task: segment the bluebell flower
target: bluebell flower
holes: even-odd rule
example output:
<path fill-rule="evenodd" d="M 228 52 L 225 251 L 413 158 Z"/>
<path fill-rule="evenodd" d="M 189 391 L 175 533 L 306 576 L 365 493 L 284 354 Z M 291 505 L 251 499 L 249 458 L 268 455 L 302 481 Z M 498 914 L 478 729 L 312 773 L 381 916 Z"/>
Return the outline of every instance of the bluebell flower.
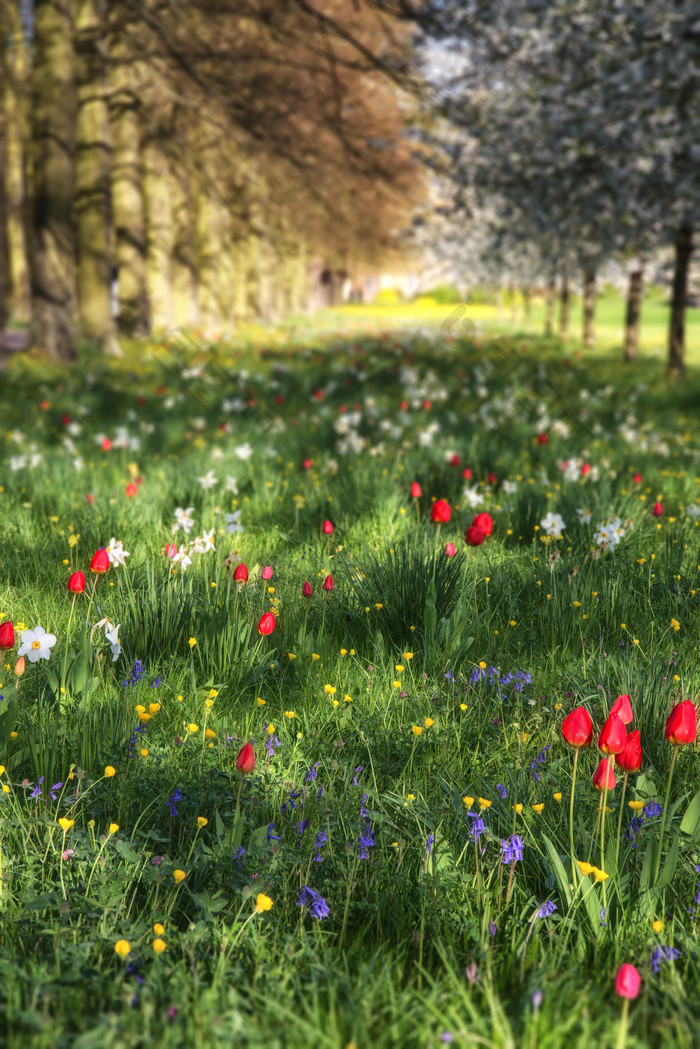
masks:
<path fill-rule="evenodd" d="M 127 760 L 134 759 L 137 741 L 141 733 L 146 732 L 146 724 L 144 723 L 135 728 L 128 742 L 127 753 Z"/>
<path fill-rule="evenodd" d="M 476 841 L 478 841 L 480 836 L 486 829 L 483 819 L 475 813 L 467 813 L 474 821 L 470 829 L 470 836 Z"/>
<path fill-rule="evenodd" d="M 454 682 L 454 674 L 452 670 L 450 669 L 444 674 L 444 678 L 451 682 Z"/>
<path fill-rule="evenodd" d="M 300 908 L 309 905 L 312 916 L 319 920 L 323 919 L 330 914 L 330 909 L 326 901 L 322 895 L 308 886 L 302 886 L 297 904 Z"/>
<path fill-rule="evenodd" d="M 130 671 L 130 676 L 122 683 L 122 687 L 132 686 L 136 686 L 145 675 L 145 671 L 141 660 L 136 660 Z"/>
<path fill-rule="evenodd" d="M 368 812 L 364 806 L 367 798 L 367 794 L 363 793 L 361 800 L 359 819 L 366 819 L 368 816 Z"/>
<path fill-rule="evenodd" d="M 269 844 L 272 840 L 279 841 L 280 837 L 274 834 L 275 826 L 274 827 L 274 821 L 268 825 L 267 832 L 267 841 Z"/>
<path fill-rule="evenodd" d="M 670 946 L 660 946 L 655 948 L 652 954 L 651 968 L 654 974 L 658 974 L 661 968 L 664 963 L 674 961 L 680 954 L 679 950 Z"/>
<path fill-rule="evenodd" d="M 30 797 L 36 799 L 42 796 L 41 784 L 44 782 L 44 778 L 45 777 L 41 776 L 37 784 L 32 792 L 31 791 Z"/>
<path fill-rule="evenodd" d="M 548 900 L 538 909 L 537 916 L 540 918 L 544 918 L 548 917 L 554 913 L 557 909 L 556 904 L 552 900 Z"/>
<path fill-rule="evenodd" d="M 368 849 L 375 846 L 375 841 L 372 833 L 370 824 L 368 823 L 365 828 L 364 834 L 360 836 L 359 840 L 360 850 L 360 859 L 366 859 L 369 855 Z"/>
<path fill-rule="evenodd" d="M 149 684 L 149 688 L 157 688 L 161 686 L 163 680 L 162 676 L 158 676 L 151 680 Z"/>
<path fill-rule="evenodd" d="M 241 846 L 239 846 L 238 850 L 232 857 L 235 862 L 237 862 L 239 871 L 243 870 L 239 861 L 245 853 L 246 849 Z"/>
<path fill-rule="evenodd" d="M 364 771 L 364 767 L 360 765 L 355 768 L 352 781 L 353 785 L 358 785 L 357 779 L 357 775 L 363 771 Z"/>
<path fill-rule="evenodd" d="M 51 798 L 51 800 L 55 802 L 57 800 L 57 796 L 56 792 L 62 788 L 64 783 L 58 782 L 52 786 L 49 790 L 49 794 Z"/>
<path fill-rule="evenodd" d="M 496 787 L 502 799 L 508 798 L 508 792 L 504 785 L 498 783 Z"/>
<path fill-rule="evenodd" d="M 178 811 L 175 804 L 182 798 L 182 793 L 176 788 L 166 802 L 170 810 L 170 816 L 174 817 L 178 816 Z"/>
<path fill-rule="evenodd" d="M 268 736 L 265 742 L 265 746 L 267 750 L 269 757 L 273 757 L 274 755 L 275 749 L 281 746 L 281 744 L 277 736 L 277 735 Z"/>
<path fill-rule="evenodd" d="M 644 806 L 644 815 L 649 818 L 654 818 L 661 815 L 663 812 L 663 806 L 660 804 L 653 801 Z"/>
<path fill-rule="evenodd" d="M 308 772 L 305 778 L 305 782 L 308 783 L 316 779 L 318 774 L 317 770 L 320 765 L 320 762 L 316 762 Z"/>
<path fill-rule="evenodd" d="M 523 854 L 524 844 L 520 836 L 515 834 L 506 839 L 502 840 L 502 859 L 505 864 L 523 860 Z"/>

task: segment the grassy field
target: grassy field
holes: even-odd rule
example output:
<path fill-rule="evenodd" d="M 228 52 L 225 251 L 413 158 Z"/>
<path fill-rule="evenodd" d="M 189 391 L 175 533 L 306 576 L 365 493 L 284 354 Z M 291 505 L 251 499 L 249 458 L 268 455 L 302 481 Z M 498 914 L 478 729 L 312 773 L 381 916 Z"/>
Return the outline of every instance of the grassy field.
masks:
<path fill-rule="evenodd" d="M 0 999 L 11 1049 L 166 1046 L 425 1047 L 695 1046 L 700 1035 L 697 929 L 700 874 L 700 779 L 696 744 L 667 741 L 665 722 L 675 704 L 698 698 L 700 629 L 700 383 L 667 386 L 652 355 L 625 369 L 614 352 L 587 357 L 524 335 L 492 341 L 487 310 L 476 342 L 445 343 L 434 331 L 443 307 L 423 332 L 391 331 L 392 314 L 375 314 L 375 334 L 358 308 L 345 308 L 328 335 L 329 316 L 237 343 L 131 353 L 122 361 L 85 360 L 72 372 L 17 355 L 0 388 L 5 441 L 0 462 L 0 625 L 3 662 L 0 677 Z M 601 761 L 598 734 L 621 695 L 630 695 L 642 764 L 601 793 L 591 782 Z M 564 740 L 563 719 L 581 706 L 593 719 L 592 745 L 577 750 Z M 613 988 L 621 964 L 635 965 L 642 987 L 627 1005 Z M 484 529 L 464 536 L 480 512 Z"/>

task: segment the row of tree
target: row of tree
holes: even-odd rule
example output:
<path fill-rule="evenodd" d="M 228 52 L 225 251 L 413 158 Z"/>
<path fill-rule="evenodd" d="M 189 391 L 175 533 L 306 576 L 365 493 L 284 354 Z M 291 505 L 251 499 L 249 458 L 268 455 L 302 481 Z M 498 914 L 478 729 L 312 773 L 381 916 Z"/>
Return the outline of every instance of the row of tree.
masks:
<path fill-rule="evenodd" d="M 352 266 L 376 264 L 385 256 L 420 187 L 420 175 L 403 132 L 408 115 L 407 81 L 410 35 L 382 10 L 339 0 L 187 0 L 0 0 L 0 169 L 0 327 L 6 303 L 12 316 L 31 323 L 32 342 L 55 359 L 73 359 L 80 336 L 110 353 L 119 353 L 117 335 L 140 336 L 172 327 L 229 328 L 242 319 L 300 309 L 306 301 L 311 258 L 319 258 L 328 278 Z"/>
<path fill-rule="evenodd" d="M 662 245 L 674 248 L 668 366 L 672 374 L 683 372 L 688 274 L 700 211 L 700 10 L 694 0 L 627 0 L 611 3 L 583 0 L 393 0 L 390 9 L 422 27 L 424 72 L 432 85 L 432 108 L 442 120 L 430 136 L 439 149 L 439 168 L 452 185 L 451 232 L 445 240 L 452 251 L 460 237 L 469 268 L 483 277 L 547 287 L 549 330 L 556 284 L 560 286 L 562 323 L 567 326 L 569 291 L 574 274 L 582 274 L 585 345 L 593 345 L 596 272 L 609 259 L 623 260 L 629 271 L 628 316 L 625 357 L 636 356 L 644 261 Z"/>

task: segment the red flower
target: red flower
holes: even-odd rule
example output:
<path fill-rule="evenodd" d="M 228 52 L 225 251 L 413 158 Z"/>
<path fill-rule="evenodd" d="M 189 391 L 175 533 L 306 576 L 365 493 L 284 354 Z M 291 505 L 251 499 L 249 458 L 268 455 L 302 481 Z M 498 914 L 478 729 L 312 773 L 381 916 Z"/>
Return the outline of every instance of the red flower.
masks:
<path fill-rule="evenodd" d="M 465 541 L 467 545 L 476 547 L 481 545 L 485 538 L 485 534 L 482 529 L 474 525 L 472 525 L 467 528 L 465 535 Z"/>
<path fill-rule="evenodd" d="M 663 516 L 663 506 L 661 502 L 655 502 L 652 508 L 651 512 L 653 516 L 658 517 Z"/>
<path fill-rule="evenodd" d="M 493 521 L 490 515 L 486 512 L 482 512 L 474 516 L 472 523 L 472 525 L 480 529 L 484 532 L 485 536 L 491 536 L 493 529 Z"/>
<path fill-rule="evenodd" d="M 625 745 L 626 737 L 626 731 L 624 723 L 617 714 L 611 714 L 602 729 L 598 739 L 598 747 L 606 754 L 617 754 L 621 752 Z"/>
<path fill-rule="evenodd" d="M 634 730 L 627 734 L 625 745 L 623 749 L 616 756 L 616 763 L 619 768 L 626 772 L 637 772 L 641 766 L 642 760 L 642 755 L 639 730 Z"/>
<path fill-rule="evenodd" d="M 456 548 L 452 542 L 447 542 L 445 550 L 445 555 L 449 557 L 454 557 L 456 554 Z"/>
<path fill-rule="evenodd" d="M 634 484 L 641 484 L 643 479 L 641 473 L 635 473 L 632 479 Z"/>
<path fill-rule="evenodd" d="M 549 439 L 547 433 L 540 433 L 537 437 L 537 443 L 540 445 L 544 445 L 548 444 Z"/>
<path fill-rule="evenodd" d="M 267 612 L 262 615 L 258 624 L 258 633 L 263 636 L 267 636 L 271 634 L 275 628 L 276 623 L 274 614 L 271 612 Z"/>
<path fill-rule="evenodd" d="M 419 498 L 423 495 L 421 486 L 416 482 L 412 482 L 410 490 L 410 496 L 413 498 Z"/>
<path fill-rule="evenodd" d="M 432 402 L 428 399 L 424 400 L 422 405 L 423 409 L 428 410 L 432 407 Z"/>
<path fill-rule="evenodd" d="M 467 467 L 463 471 L 462 475 L 465 480 L 469 480 L 473 477 L 472 471 L 471 469 Z"/>
<path fill-rule="evenodd" d="M 495 485 L 498 481 L 497 477 L 493 472 L 489 472 L 488 477 L 487 479 L 489 484 Z"/>
<path fill-rule="evenodd" d="M 584 463 L 581 468 L 580 472 L 582 476 L 586 476 L 591 471 L 591 467 L 589 463 Z"/>
<path fill-rule="evenodd" d="M 270 580 L 273 575 L 273 569 L 269 566 L 265 566 L 262 570 L 261 575 L 264 580 Z"/>
<path fill-rule="evenodd" d="M 109 558 L 105 548 L 100 548 L 93 556 L 90 566 L 91 571 L 98 574 L 103 574 L 107 572 L 110 566 Z"/>
<path fill-rule="evenodd" d="M 0 649 L 4 650 L 8 650 L 14 647 L 15 641 L 15 633 L 13 624 L 9 620 L 0 624 Z"/>
<path fill-rule="evenodd" d="M 89 505 L 93 505 L 95 501 L 95 499 L 94 494 L 90 493 L 86 494 L 86 499 Z"/>
<path fill-rule="evenodd" d="M 175 557 L 178 551 L 177 544 L 166 544 L 165 551 L 166 556 L 173 558 Z"/>
<path fill-rule="evenodd" d="M 106 452 L 110 451 L 112 448 L 112 444 L 111 440 L 106 436 L 101 442 L 101 449 Z"/>
<path fill-rule="evenodd" d="M 242 775 L 252 773 L 255 767 L 255 756 L 253 748 L 250 743 L 245 743 L 239 752 L 236 761 L 236 768 Z"/>
<path fill-rule="evenodd" d="M 665 733 L 666 740 L 676 745 L 684 745 L 695 741 L 697 734 L 697 721 L 695 707 L 691 700 L 686 700 L 674 706 L 666 722 Z"/>
<path fill-rule="evenodd" d="M 61 420 L 63 424 L 67 426 L 71 423 L 71 416 L 68 414 L 64 414 Z"/>
<path fill-rule="evenodd" d="M 592 780 L 594 787 L 602 792 L 605 788 L 607 782 L 607 789 L 610 790 L 616 786 L 616 779 L 610 763 L 607 758 L 602 758 L 595 772 Z"/>
<path fill-rule="evenodd" d="M 84 574 L 80 571 L 76 571 L 71 576 L 68 582 L 68 591 L 75 593 L 83 593 L 86 585 Z"/>
<path fill-rule="evenodd" d="M 307 581 L 305 581 L 302 588 L 302 594 L 305 598 L 309 598 L 313 595 L 313 590 L 311 584 Z"/>
<path fill-rule="evenodd" d="M 433 504 L 431 510 L 431 521 L 434 523 L 449 523 L 451 516 L 451 508 L 445 499 L 440 499 Z"/>
<path fill-rule="evenodd" d="M 570 745 L 576 747 L 589 747 L 592 742 L 592 722 L 589 714 L 585 707 L 579 706 L 570 712 L 563 722 L 562 731 L 565 741 Z"/>
<path fill-rule="evenodd" d="M 237 583 L 245 584 L 248 581 L 249 575 L 247 567 L 244 563 L 240 563 L 233 572 L 233 580 Z"/>
<path fill-rule="evenodd" d="M 330 520 L 325 520 L 322 526 L 322 530 L 324 534 L 328 535 L 332 534 L 334 530 L 334 526 Z"/>
<path fill-rule="evenodd" d="M 639 993 L 641 977 L 639 972 L 634 965 L 627 963 L 623 963 L 620 967 L 615 977 L 615 991 L 619 996 L 629 999 L 633 999 L 637 997 Z"/>
<path fill-rule="evenodd" d="M 307 458 L 303 460 L 303 468 L 306 470 L 310 469 L 312 465 L 312 460 Z"/>
<path fill-rule="evenodd" d="M 400 410 L 403 411 L 407 411 L 409 407 L 409 403 L 404 400 L 400 402 Z"/>
<path fill-rule="evenodd" d="M 135 497 L 138 491 L 138 487 L 136 483 L 131 482 L 126 486 L 125 493 L 127 497 Z"/>
<path fill-rule="evenodd" d="M 611 714 L 616 714 L 625 725 L 630 724 L 633 720 L 634 715 L 632 709 L 629 695 L 624 694 L 618 697 L 611 709 Z"/>
<path fill-rule="evenodd" d="M 450 457 L 449 461 L 449 465 L 457 468 L 460 464 L 460 459 L 459 455 L 455 453 Z"/>
<path fill-rule="evenodd" d="M 334 589 L 334 584 L 333 579 L 331 574 L 328 574 L 325 579 L 322 585 L 322 590 L 329 592 Z"/>

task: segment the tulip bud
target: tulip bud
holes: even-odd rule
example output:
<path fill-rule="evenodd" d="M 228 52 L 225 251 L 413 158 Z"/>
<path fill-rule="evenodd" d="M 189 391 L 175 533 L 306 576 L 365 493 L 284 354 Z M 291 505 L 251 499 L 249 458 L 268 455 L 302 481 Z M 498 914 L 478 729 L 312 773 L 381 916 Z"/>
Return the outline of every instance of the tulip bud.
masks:
<path fill-rule="evenodd" d="M 242 774 L 248 774 L 253 772 L 255 767 L 255 756 L 253 746 L 249 743 L 245 743 L 239 752 L 236 762 L 236 769 Z"/>
<path fill-rule="evenodd" d="M 495 485 L 498 481 L 497 477 L 493 472 L 489 472 L 488 477 L 487 479 L 489 484 Z"/>
<path fill-rule="evenodd" d="M 328 574 L 325 579 L 322 585 L 322 590 L 329 592 L 334 589 L 334 584 L 332 575 Z"/>
<path fill-rule="evenodd" d="M 11 621 L 7 621 L 0 624 L 0 650 L 8 650 L 14 647 L 15 641 L 15 634 L 14 627 Z"/>
<path fill-rule="evenodd" d="M 579 706 L 570 712 L 563 722 L 562 731 L 565 741 L 570 745 L 576 747 L 589 747 L 592 741 L 592 721 L 586 708 Z"/>
<path fill-rule="evenodd" d="M 86 584 L 84 574 L 80 571 L 75 571 L 70 577 L 68 584 L 68 590 L 71 592 L 76 594 L 84 592 Z"/>
<path fill-rule="evenodd" d="M 20 656 L 17 661 L 15 665 L 14 672 L 17 678 L 21 677 L 24 674 L 26 666 L 26 661 L 24 656 Z"/>
<path fill-rule="evenodd" d="M 456 548 L 452 542 L 447 542 L 445 550 L 445 555 L 449 557 L 454 557 L 456 554 Z"/>
<path fill-rule="evenodd" d="M 633 476 L 633 483 L 637 484 L 641 484 L 643 479 L 641 473 L 635 473 Z"/>
<path fill-rule="evenodd" d="M 485 534 L 480 527 L 472 525 L 467 528 L 465 535 L 465 541 L 467 545 L 476 547 L 481 545 L 484 542 Z"/>
<path fill-rule="evenodd" d="M 619 768 L 626 772 L 637 772 L 641 766 L 642 760 L 642 755 L 639 730 L 635 730 L 627 734 L 625 745 L 623 749 L 616 756 L 616 763 Z"/>
<path fill-rule="evenodd" d="M 547 433 L 540 433 L 537 437 L 537 443 L 540 445 L 546 445 L 549 439 Z"/>
<path fill-rule="evenodd" d="M 487 537 L 491 535 L 493 530 L 493 521 L 490 515 L 485 512 L 476 514 L 472 522 L 472 526 L 479 528 Z"/>
<path fill-rule="evenodd" d="M 266 580 L 266 581 L 271 579 L 273 575 L 273 569 L 269 566 L 264 566 L 261 573 L 262 579 Z"/>
<path fill-rule="evenodd" d="M 412 482 L 410 490 L 410 496 L 413 498 L 419 498 L 423 495 L 421 486 L 416 482 Z"/>
<path fill-rule="evenodd" d="M 606 754 L 618 754 L 623 748 L 626 741 L 626 732 L 624 724 L 617 714 L 611 714 L 602 729 L 598 739 L 598 747 Z"/>
<path fill-rule="evenodd" d="M 616 714 L 625 725 L 630 724 L 634 718 L 629 695 L 620 695 L 612 707 L 611 714 Z"/>
<path fill-rule="evenodd" d="M 263 636 L 266 636 L 272 633 L 275 628 L 276 623 L 274 614 L 271 612 L 267 612 L 262 615 L 259 621 L 258 628 L 258 633 Z"/>
<path fill-rule="evenodd" d="M 455 467 L 459 467 L 460 463 L 460 459 L 459 455 L 455 453 L 450 457 L 449 461 L 449 465 Z"/>
<path fill-rule="evenodd" d="M 310 598 L 313 593 L 313 589 L 308 581 L 305 581 L 302 588 L 302 595 L 306 598 Z"/>
<path fill-rule="evenodd" d="M 467 466 L 462 473 L 463 479 L 467 480 L 471 480 L 473 475 L 472 470 Z"/>
<path fill-rule="evenodd" d="M 655 502 L 652 508 L 651 512 L 653 516 L 658 517 L 663 516 L 663 506 L 661 502 Z"/>
<path fill-rule="evenodd" d="M 249 575 L 247 567 L 244 563 L 240 563 L 233 572 L 233 580 L 238 583 L 243 584 L 248 581 Z"/>
<path fill-rule="evenodd" d="M 632 964 L 626 963 L 621 965 L 615 977 L 615 991 L 619 996 L 629 999 L 633 999 L 637 997 L 639 993 L 641 979 L 639 971 Z"/>
<path fill-rule="evenodd" d="M 126 496 L 131 498 L 137 495 L 138 491 L 138 487 L 136 483 L 132 482 L 127 484 L 125 491 Z"/>
<path fill-rule="evenodd" d="M 323 523 L 322 528 L 323 534 L 327 535 L 331 535 L 334 531 L 334 527 L 331 521 L 327 519 Z"/>
<path fill-rule="evenodd" d="M 684 745 L 695 741 L 697 734 L 697 721 L 695 708 L 692 701 L 686 700 L 674 706 L 666 722 L 665 733 L 666 740 L 676 745 Z"/>
<path fill-rule="evenodd" d="M 93 556 L 90 567 L 92 572 L 99 574 L 103 574 L 107 572 L 110 566 L 109 557 L 105 548 L 100 548 Z"/>
<path fill-rule="evenodd" d="M 600 762 L 592 779 L 594 787 L 600 791 L 604 791 L 607 783 L 607 790 L 612 790 L 616 785 L 616 779 L 612 768 L 608 758 L 603 757 Z"/>
<path fill-rule="evenodd" d="M 437 501 L 432 505 L 431 512 L 431 522 L 440 524 L 449 522 L 451 517 L 451 508 L 447 501 L 443 499 Z"/>

